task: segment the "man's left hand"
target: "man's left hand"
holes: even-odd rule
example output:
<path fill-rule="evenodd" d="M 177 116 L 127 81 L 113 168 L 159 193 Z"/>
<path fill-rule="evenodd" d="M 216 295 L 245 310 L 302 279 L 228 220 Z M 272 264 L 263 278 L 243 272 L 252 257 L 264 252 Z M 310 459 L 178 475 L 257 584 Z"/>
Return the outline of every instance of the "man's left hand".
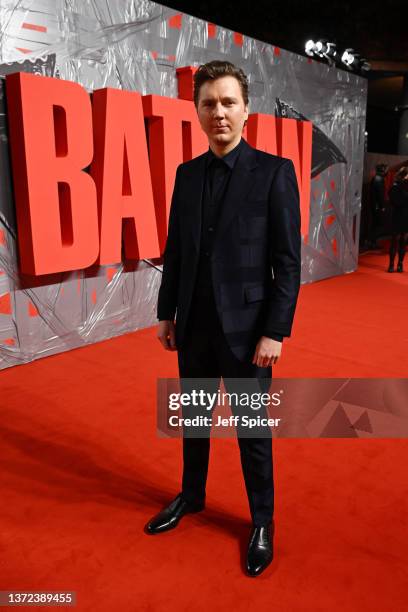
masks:
<path fill-rule="evenodd" d="M 282 342 L 280 342 L 268 337 L 262 336 L 258 342 L 256 348 L 252 363 L 260 367 L 267 367 L 276 363 L 281 355 L 282 346 Z"/>

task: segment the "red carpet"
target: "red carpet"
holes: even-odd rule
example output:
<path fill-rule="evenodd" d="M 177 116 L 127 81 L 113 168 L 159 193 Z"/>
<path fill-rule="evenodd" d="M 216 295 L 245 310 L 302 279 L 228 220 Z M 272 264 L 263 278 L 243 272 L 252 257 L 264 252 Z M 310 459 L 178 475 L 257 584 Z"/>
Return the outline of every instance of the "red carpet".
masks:
<path fill-rule="evenodd" d="M 104 342 L 0 372 L 1 441 L 0 590 L 77 591 L 77 611 L 199 610 L 358 611 L 405 611 L 408 607 L 408 553 L 407 440 L 344 439 L 274 440 L 276 499 L 275 560 L 262 576 L 252 580 L 242 573 L 250 522 L 236 440 L 213 440 L 205 512 L 185 517 L 176 530 L 155 537 L 144 535 L 143 524 L 179 491 L 181 472 L 181 441 L 158 439 L 156 429 L 156 377 L 177 377 L 176 354 L 162 351 L 154 327 Z M 386 255 L 373 254 L 362 255 L 358 272 L 302 287 L 292 338 L 285 341 L 281 361 L 274 369 L 274 376 L 407 377 L 408 274 L 385 274 Z"/>

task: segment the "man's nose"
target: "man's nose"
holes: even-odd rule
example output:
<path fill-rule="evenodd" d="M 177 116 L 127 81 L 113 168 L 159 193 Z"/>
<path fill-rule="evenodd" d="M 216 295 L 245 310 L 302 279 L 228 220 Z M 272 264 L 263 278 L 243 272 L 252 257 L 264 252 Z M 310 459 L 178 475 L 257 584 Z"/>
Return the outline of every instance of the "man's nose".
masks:
<path fill-rule="evenodd" d="M 220 103 L 219 103 L 215 105 L 214 110 L 214 117 L 217 118 L 223 117 L 225 114 L 224 108 L 222 104 Z"/>

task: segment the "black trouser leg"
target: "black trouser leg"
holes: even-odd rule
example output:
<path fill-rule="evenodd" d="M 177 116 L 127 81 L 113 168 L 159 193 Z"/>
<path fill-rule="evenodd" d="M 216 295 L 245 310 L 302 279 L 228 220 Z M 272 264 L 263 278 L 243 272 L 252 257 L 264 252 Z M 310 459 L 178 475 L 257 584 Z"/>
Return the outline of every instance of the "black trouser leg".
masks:
<path fill-rule="evenodd" d="M 404 259 L 405 253 L 406 238 L 406 234 L 402 231 L 399 237 L 398 248 L 398 256 L 399 254 L 398 264 L 402 264 Z"/>
<path fill-rule="evenodd" d="M 210 438 L 193 438 L 183 437 L 183 464 L 182 493 L 183 497 L 192 504 L 198 504 L 205 501 L 206 493 L 206 484 L 208 471 L 210 444 Z"/>
<path fill-rule="evenodd" d="M 389 264 L 390 268 L 394 266 L 395 257 L 397 249 L 397 234 L 393 232 L 391 238 L 389 255 L 390 261 L 389 259 Z"/>
<path fill-rule="evenodd" d="M 272 521 L 274 510 L 274 493 L 273 470 L 272 447 L 272 439 L 239 438 L 238 439 L 240 448 L 241 462 L 252 520 L 256 526 L 268 524 Z"/>
<path fill-rule="evenodd" d="M 210 331 L 208 327 L 211 321 L 207 318 L 208 314 L 202 313 L 203 319 L 198 308 L 194 308 L 193 315 L 190 319 L 186 334 L 186 341 L 183 347 L 178 350 L 179 375 L 181 380 L 181 392 L 190 392 L 194 389 L 200 390 L 201 387 L 207 392 L 213 393 L 217 392 L 220 376 L 217 363 L 214 358 L 212 345 L 210 341 Z M 205 501 L 205 492 L 208 470 L 210 446 L 210 431 L 205 437 L 192 437 L 188 429 L 183 426 L 183 461 L 182 494 L 185 499 L 192 503 L 200 503 Z M 183 417 L 189 417 L 194 416 L 194 411 L 183 406 Z M 200 380 L 200 384 L 194 385 L 194 379 L 212 379 L 208 382 Z M 207 411 L 206 415 L 211 416 L 213 412 Z"/>
<path fill-rule="evenodd" d="M 255 428 L 255 434 L 246 428 L 237 428 L 237 435 L 240 452 L 241 463 L 252 521 L 257 526 L 268 524 L 272 521 L 274 510 L 274 491 L 272 445 L 272 435 L 269 426 Z M 235 393 L 259 394 L 268 392 L 272 378 L 272 367 L 261 368 L 250 363 L 243 363 L 234 356 L 226 342 L 225 337 L 221 336 L 217 339 L 218 349 L 217 353 L 221 362 L 221 369 L 226 390 L 230 393 Z M 266 407 L 261 405 L 256 411 L 240 407 L 231 402 L 231 410 L 234 415 L 241 415 L 245 414 L 251 417 L 259 416 L 267 419 L 268 413 Z"/>

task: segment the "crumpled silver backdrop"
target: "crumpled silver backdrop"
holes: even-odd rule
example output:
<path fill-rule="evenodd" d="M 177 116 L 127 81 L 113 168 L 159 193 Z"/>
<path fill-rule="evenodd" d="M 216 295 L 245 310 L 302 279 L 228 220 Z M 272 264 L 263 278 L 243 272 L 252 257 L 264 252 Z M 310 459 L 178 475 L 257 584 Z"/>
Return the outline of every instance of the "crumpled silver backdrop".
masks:
<path fill-rule="evenodd" d="M 244 68 L 250 79 L 250 111 L 313 121 L 312 173 L 309 236 L 302 246 L 302 283 L 354 271 L 357 266 L 363 161 L 367 83 L 365 79 L 189 16 L 146 0 L 0 0 L 0 75 L 22 70 L 79 82 L 90 92 L 106 86 L 177 97 L 176 67 L 203 63 L 212 59 L 226 58 Z M 4 78 L 0 79 L 0 369 L 156 324 L 156 300 L 162 269 L 145 260 L 127 268 L 122 264 L 60 274 L 33 284 L 24 280 L 18 272 L 15 219 L 7 140 L 4 93 Z"/>

